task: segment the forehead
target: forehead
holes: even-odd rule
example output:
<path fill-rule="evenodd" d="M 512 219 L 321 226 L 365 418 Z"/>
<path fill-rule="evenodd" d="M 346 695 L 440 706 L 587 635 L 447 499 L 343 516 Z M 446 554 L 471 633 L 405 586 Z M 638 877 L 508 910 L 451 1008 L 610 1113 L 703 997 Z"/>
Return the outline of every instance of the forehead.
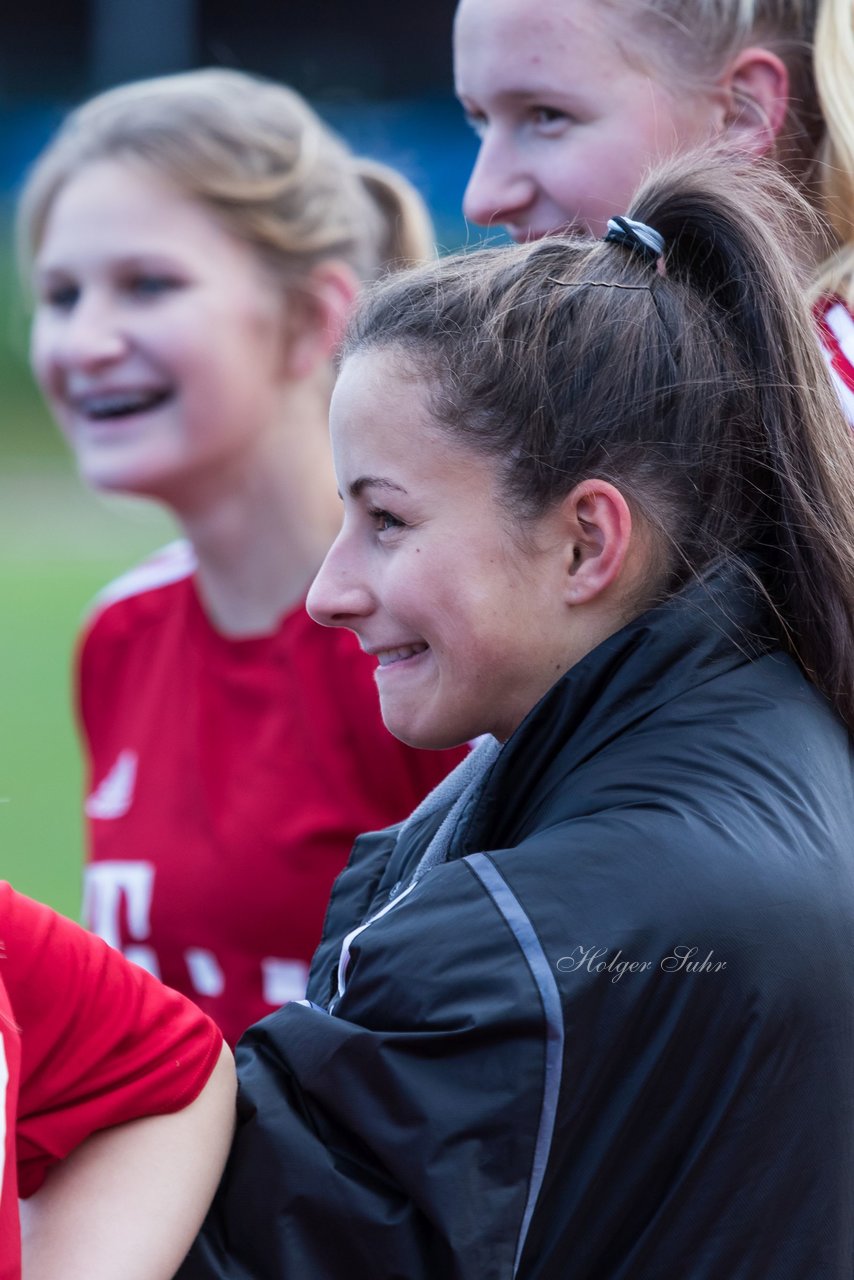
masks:
<path fill-rule="evenodd" d="M 486 34 L 491 29 L 518 31 L 524 29 L 540 36 L 546 33 L 553 34 L 572 29 L 578 30 L 590 25 L 605 7 L 610 7 L 610 0 L 540 0 L 533 3 L 529 0 L 459 0 L 455 15 L 454 25 L 458 34 L 468 35 L 475 30 L 480 34 Z"/>
<path fill-rule="evenodd" d="M 440 434 L 429 408 L 429 390 L 425 380 L 417 375 L 403 353 L 390 348 L 369 348 L 350 355 L 343 361 L 333 392 L 330 408 L 330 426 L 334 447 L 349 452 L 397 452 L 395 446 L 405 442 L 415 429 Z"/>
<path fill-rule="evenodd" d="M 432 388 L 427 376 L 416 370 L 405 354 L 392 348 L 363 350 L 346 358 L 336 383 L 330 408 L 330 429 L 339 482 L 344 489 L 364 475 L 380 475 L 399 481 L 402 476 L 431 482 L 446 476 L 449 466 L 457 476 L 481 459 L 437 420 L 432 409 Z"/>
<path fill-rule="evenodd" d="M 460 0 L 455 16 L 454 33 L 454 62 L 458 93 L 486 98 L 489 94 L 567 91 L 599 84 L 603 91 L 618 89 L 613 77 L 634 71 L 657 80 L 662 78 L 662 61 L 656 56 L 658 41 L 644 39 L 645 26 L 636 0 Z"/>
<path fill-rule="evenodd" d="M 160 252 L 167 246 L 183 245 L 187 251 L 200 255 L 211 252 L 214 242 L 220 250 L 225 232 L 204 207 L 142 163 L 116 159 L 91 161 L 65 182 L 56 195 L 46 218 L 44 232 L 36 257 L 40 266 L 48 266 L 67 256 L 90 252 L 105 255 L 131 245 L 135 253 Z"/>
<path fill-rule="evenodd" d="M 460 0 L 455 16 L 454 35 L 456 52 L 468 55 L 480 50 L 501 51 L 514 61 L 528 56 L 534 65 L 554 62 L 584 43 L 588 47 L 601 42 L 603 52 L 619 57 L 618 37 L 625 22 L 618 22 L 616 12 L 609 0 L 516 0 Z"/>

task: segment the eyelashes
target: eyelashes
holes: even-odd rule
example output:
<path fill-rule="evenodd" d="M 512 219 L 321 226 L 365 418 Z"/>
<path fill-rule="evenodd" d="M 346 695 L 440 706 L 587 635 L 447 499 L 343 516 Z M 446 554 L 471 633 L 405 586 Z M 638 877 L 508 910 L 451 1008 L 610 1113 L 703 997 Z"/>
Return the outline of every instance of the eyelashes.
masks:
<path fill-rule="evenodd" d="M 404 522 L 391 513 L 384 509 L 376 507 L 369 507 L 367 513 L 378 533 L 383 533 L 406 527 Z"/>

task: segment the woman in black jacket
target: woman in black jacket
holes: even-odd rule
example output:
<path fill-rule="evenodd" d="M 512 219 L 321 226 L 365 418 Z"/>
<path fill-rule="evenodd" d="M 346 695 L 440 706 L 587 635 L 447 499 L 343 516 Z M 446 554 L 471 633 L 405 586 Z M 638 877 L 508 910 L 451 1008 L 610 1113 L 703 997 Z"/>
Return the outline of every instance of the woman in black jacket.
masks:
<path fill-rule="evenodd" d="M 784 243 L 793 195 L 705 161 L 654 176 L 602 242 L 551 240 L 448 260 L 378 286 L 353 330 L 332 407 L 332 433 L 345 522 L 308 599 L 318 621 L 351 627 L 377 659 L 382 715 L 395 734 L 416 746 L 445 747 L 485 734 L 477 750 L 400 828 L 361 838 L 335 890 L 305 1003 L 290 1005 L 252 1030 L 237 1052 L 243 1087 L 236 1147 L 208 1223 L 181 1275 L 366 1280 L 850 1280 L 854 1263 L 854 716 L 854 443 L 831 393 Z"/>

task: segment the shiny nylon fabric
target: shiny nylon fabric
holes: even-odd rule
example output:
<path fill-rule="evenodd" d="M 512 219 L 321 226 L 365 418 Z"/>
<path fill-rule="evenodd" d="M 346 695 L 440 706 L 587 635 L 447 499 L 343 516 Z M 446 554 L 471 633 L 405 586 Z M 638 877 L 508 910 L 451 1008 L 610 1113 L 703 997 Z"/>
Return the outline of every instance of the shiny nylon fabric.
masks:
<path fill-rule="evenodd" d="M 327 1014 L 342 939 L 411 875 L 442 816 L 362 839 L 337 883 L 308 987 L 316 1008 L 289 1006 L 251 1030 L 238 1052 L 242 1086 L 239 1133 L 220 1195 L 181 1277 L 306 1276 L 338 1279 L 561 1280 L 849 1280 L 854 1266 L 854 775 L 848 732 L 790 659 L 775 649 L 748 579 L 734 566 L 636 620 L 589 655 L 554 686 L 502 750 L 447 855 L 398 906 L 362 932 L 353 947 L 345 995 Z M 532 1213 L 529 1200 L 548 1093 L 549 1016 L 525 950 L 467 857 L 485 853 L 555 976 L 563 1025 L 556 1116 Z"/>

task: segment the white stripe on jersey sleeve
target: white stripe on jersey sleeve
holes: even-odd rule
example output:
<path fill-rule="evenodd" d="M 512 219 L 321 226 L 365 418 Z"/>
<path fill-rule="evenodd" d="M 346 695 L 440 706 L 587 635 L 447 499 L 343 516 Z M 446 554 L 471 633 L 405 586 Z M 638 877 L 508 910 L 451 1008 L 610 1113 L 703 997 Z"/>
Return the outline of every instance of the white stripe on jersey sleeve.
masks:
<path fill-rule="evenodd" d="M 823 320 L 833 335 L 843 355 L 849 364 L 854 368 L 854 318 L 842 303 L 836 303 L 830 307 L 824 315 Z"/>
<path fill-rule="evenodd" d="M 822 344 L 822 351 L 835 389 L 849 423 L 854 428 L 854 392 L 844 381 L 833 364 L 833 354 L 828 347 Z"/>
<path fill-rule="evenodd" d="M 186 539 L 180 539 L 166 546 L 103 588 L 95 597 L 90 612 L 97 612 L 111 604 L 175 582 L 191 576 L 197 568 L 197 559 L 191 544 Z"/>

